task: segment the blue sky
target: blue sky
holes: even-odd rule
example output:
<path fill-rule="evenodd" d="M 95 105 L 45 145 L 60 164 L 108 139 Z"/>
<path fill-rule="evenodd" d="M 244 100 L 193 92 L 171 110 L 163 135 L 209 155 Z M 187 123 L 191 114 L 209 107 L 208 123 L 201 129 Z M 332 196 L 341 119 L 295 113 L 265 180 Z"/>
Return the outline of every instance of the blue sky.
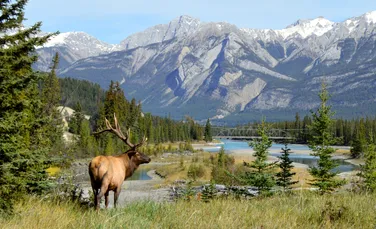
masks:
<path fill-rule="evenodd" d="M 357 16 L 376 9 L 376 0 L 359 0 L 355 1 L 341 0 L 260 0 L 256 1 L 252 0 L 188 0 L 184 1 L 172 0 L 137 0 L 131 1 L 123 0 L 30 0 L 26 8 L 27 26 L 38 21 L 43 21 L 42 29 L 47 32 L 58 31 L 62 32 L 75 31 L 84 31 L 106 42 L 113 43 L 118 43 L 129 35 L 143 30 L 157 24 L 164 24 L 181 15 L 188 15 L 198 18 L 203 21 L 223 21 L 231 23 L 243 28 L 261 28 L 282 29 L 298 19 L 307 19 L 322 16 L 336 22 L 342 21 L 350 17 Z"/>

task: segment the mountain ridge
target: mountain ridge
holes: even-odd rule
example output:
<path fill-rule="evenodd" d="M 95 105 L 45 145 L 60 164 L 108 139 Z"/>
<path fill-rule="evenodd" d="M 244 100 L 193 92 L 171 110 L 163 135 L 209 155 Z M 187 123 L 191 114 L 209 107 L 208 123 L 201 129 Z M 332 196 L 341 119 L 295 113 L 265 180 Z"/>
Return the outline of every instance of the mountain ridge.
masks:
<path fill-rule="evenodd" d="M 376 10 L 336 23 L 320 17 L 308 20 L 300 20 L 282 30 L 242 29 L 228 23 L 203 22 L 188 16 L 181 16 L 164 25 L 158 25 L 127 37 L 118 45 L 116 50 L 79 59 L 61 68 L 59 72 L 62 76 L 68 76 L 90 80 L 106 87 L 111 80 L 121 81 L 127 95 L 142 101 L 145 110 L 159 113 L 168 112 L 178 115 L 189 114 L 203 118 L 228 118 L 245 115 L 256 111 L 268 113 L 306 111 L 317 106 L 317 90 L 321 81 L 325 78 L 334 96 L 338 96 L 333 105 L 343 110 L 369 102 L 376 107 L 373 96 L 364 92 L 374 92 L 376 64 L 376 31 Z M 360 96 L 354 95 L 357 90 L 361 90 Z"/>

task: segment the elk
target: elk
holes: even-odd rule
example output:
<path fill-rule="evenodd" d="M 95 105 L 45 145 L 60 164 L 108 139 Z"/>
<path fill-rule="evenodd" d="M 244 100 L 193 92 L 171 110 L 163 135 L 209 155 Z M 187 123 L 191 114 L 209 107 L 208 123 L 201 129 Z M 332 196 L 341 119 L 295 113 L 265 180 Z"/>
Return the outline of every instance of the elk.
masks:
<path fill-rule="evenodd" d="M 94 202 L 97 212 L 100 207 L 100 201 L 103 196 L 105 197 L 105 205 L 108 209 L 109 199 L 109 191 L 114 191 L 114 205 L 116 208 L 117 201 L 120 194 L 123 181 L 130 177 L 138 167 L 141 164 L 149 163 L 151 160 L 148 156 L 137 150 L 138 148 L 148 140 L 144 136 L 141 142 L 137 144 L 132 144 L 129 139 L 130 133 L 130 128 L 124 136 L 121 130 L 115 114 L 114 115 L 114 120 L 115 128 L 112 127 L 109 121 L 105 118 L 106 128 L 94 133 L 96 135 L 106 132 L 111 132 L 121 139 L 124 143 L 130 147 L 130 149 L 124 153 L 116 156 L 98 156 L 92 159 L 89 165 L 89 173 L 94 196 Z"/>

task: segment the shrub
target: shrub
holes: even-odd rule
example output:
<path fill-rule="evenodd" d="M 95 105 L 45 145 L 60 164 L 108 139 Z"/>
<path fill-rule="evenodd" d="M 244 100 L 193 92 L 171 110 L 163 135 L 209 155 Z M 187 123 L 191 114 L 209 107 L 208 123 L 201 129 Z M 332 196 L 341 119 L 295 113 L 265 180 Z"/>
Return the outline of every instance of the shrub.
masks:
<path fill-rule="evenodd" d="M 203 165 L 195 163 L 192 163 L 189 167 L 188 169 L 187 176 L 195 181 L 196 179 L 204 176 L 205 174 L 205 170 Z"/>

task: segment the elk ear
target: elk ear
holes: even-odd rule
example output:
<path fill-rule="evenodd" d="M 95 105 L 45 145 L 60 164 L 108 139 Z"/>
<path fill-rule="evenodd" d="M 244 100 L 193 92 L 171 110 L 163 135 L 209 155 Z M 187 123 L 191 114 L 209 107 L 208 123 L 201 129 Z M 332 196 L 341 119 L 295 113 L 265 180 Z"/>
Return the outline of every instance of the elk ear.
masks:
<path fill-rule="evenodd" d="M 130 159 L 132 157 L 138 152 L 135 151 L 130 151 L 127 153 Z"/>

